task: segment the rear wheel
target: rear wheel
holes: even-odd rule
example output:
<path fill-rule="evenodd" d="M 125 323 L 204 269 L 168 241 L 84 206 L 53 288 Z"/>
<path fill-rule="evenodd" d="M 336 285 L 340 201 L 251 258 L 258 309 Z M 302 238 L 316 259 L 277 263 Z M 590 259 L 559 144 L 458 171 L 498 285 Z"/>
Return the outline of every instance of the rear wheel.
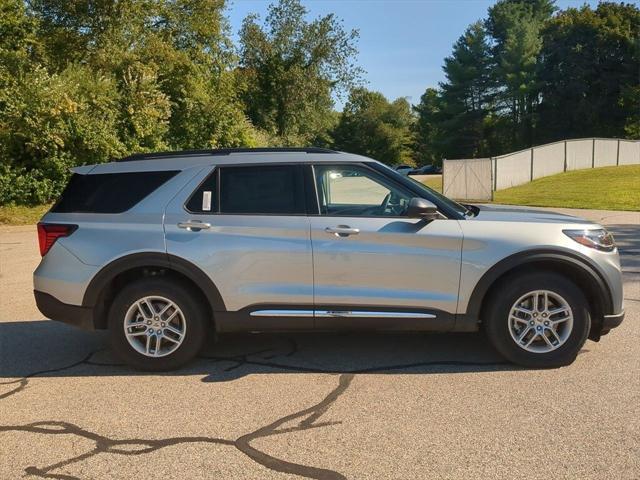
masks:
<path fill-rule="evenodd" d="M 200 303 L 182 284 L 162 278 L 143 279 L 128 286 L 117 295 L 110 309 L 109 325 L 112 347 L 119 356 L 130 365 L 137 369 L 153 371 L 171 370 L 180 367 L 195 357 L 204 343 L 206 336 L 206 315 L 205 310 Z"/>
<path fill-rule="evenodd" d="M 541 272 L 512 277 L 507 281 L 503 282 L 491 298 L 484 322 L 485 329 L 492 344 L 503 356 L 514 363 L 529 367 L 557 367 L 571 364 L 586 341 L 590 327 L 590 319 L 587 300 L 577 286 L 568 279 L 558 274 Z"/>

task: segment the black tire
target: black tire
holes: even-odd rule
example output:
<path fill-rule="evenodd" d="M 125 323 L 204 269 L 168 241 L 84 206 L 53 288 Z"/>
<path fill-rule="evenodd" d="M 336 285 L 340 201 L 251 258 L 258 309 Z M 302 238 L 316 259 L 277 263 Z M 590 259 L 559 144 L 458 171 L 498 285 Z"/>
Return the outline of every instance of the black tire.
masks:
<path fill-rule="evenodd" d="M 197 355 L 206 341 L 207 331 L 207 321 L 206 310 L 201 303 L 182 283 L 165 278 L 146 278 L 126 286 L 114 299 L 109 312 L 109 326 L 111 345 L 116 354 L 129 365 L 137 369 L 147 371 L 166 371 L 176 369 L 187 363 Z M 165 356 L 159 357 L 150 357 L 138 352 L 129 342 L 125 336 L 124 327 L 125 316 L 130 307 L 139 300 L 148 296 L 160 296 L 172 301 L 182 312 L 186 326 L 185 334 L 181 344 L 172 352 Z"/>
<path fill-rule="evenodd" d="M 558 274 L 549 272 L 534 272 L 534 273 L 515 275 L 500 283 L 491 296 L 483 320 L 484 329 L 491 343 L 500 354 L 511 362 L 522 366 L 536 368 L 550 368 L 559 367 L 571 364 L 584 344 L 589 334 L 591 323 L 587 300 L 581 291 L 571 280 Z M 573 314 L 573 327 L 564 344 L 550 352 L 538 353 L 530 352 L 519 346 L 509 332 L 509 315 L 512 307 L 519 298 L 535 290 L 546 290 L 556 293 L 566 300 Z"/>

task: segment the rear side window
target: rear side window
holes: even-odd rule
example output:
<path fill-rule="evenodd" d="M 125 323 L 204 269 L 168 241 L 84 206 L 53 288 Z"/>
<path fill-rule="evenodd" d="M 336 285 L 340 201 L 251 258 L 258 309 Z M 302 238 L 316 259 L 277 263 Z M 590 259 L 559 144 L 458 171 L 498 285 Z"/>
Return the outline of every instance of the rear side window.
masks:
<path fill-rule="evenodd" d="M 185 205 L 186 209 L 190 212 L 195 213 L 214 213 L 218 211 L 217 206 L 217 193 L 216 189 L 217 177 L 218 172 L 215 169 L 200 185 L 197 190 L 196 189 Z"/>
<path fill-rule="evenodd" d="M 220 169 L 220 213 L 237 214 L 280 214 L 285 215 L 306 213 L 302 167 L 298 165 L 277 165 L 269 166 L 227 167 Z"/>
<path fill-rule="evenodd" d="M 179 171 L 153 171 L 151 172 L 135 172 L 104 174 L 73 175 L 59 200 L 50 211 L 57 213 L 121 213 L 131 208 L 171 178 L 176 175 Z"/>

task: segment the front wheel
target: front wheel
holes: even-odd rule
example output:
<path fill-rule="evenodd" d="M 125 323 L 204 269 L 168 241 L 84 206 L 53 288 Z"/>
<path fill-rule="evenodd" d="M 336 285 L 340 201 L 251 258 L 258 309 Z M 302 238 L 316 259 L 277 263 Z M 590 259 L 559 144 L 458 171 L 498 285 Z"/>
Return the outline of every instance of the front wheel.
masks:
<path fill-rule="evenodd" d="M 126 287 L 117 295 L 110 309 L 109 326 L 112 348 L 121 358 L 134 368 L 151 371 L 171 370 L 180 367 L 195 357 L 203 345 L 206 335 L 206 321 L 205 312 L 198 300 L 180 283 L 161 278 L 151 278 L 141 280 Z"/>
<path fill-rule="evenodd" d="M 484 321 L 485 330 L 493 346 L 507 359 L 514 363 L 525 366 L 539 368 L 559 367 L 572 363 L 587 339 L 590 328 L 590 319 L 587 300 L 577 286 L 568 279 L 558 274 L 540 272 L 510 278 L 508 282 L 503 282 L 499 291 L 492 296 Z"/>

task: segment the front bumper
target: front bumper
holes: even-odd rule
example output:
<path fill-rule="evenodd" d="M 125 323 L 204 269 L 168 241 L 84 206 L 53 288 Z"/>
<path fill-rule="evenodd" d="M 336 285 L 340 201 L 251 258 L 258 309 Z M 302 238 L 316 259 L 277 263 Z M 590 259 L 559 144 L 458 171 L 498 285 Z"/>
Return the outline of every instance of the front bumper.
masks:
<path fill-rule="evenodd" d="M 40 312 L 47 318 L 65 323 L 87 330 L 95 330 L 94 321 L 93 309 L 76 305 L 65 304 L 49 294 L 34 290 L 34 294 L 37 306 Z"/>

